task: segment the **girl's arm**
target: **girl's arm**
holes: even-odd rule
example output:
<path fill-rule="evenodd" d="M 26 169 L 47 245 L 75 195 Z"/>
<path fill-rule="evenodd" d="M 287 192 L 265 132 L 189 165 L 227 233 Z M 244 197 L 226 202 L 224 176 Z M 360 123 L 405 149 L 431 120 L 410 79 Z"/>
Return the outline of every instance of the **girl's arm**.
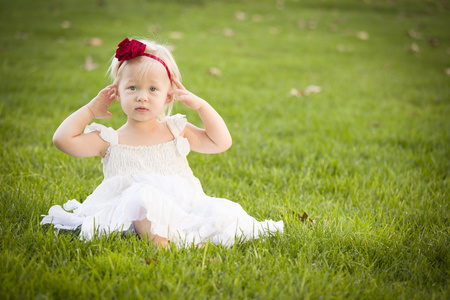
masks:
<path fill-rule="evenodd" d="M 184 131 L 184 135 L 189 141 L 192 150 L 201 153 L 220 153 L 225 151 L 231 147 L 232 143 L 232 139 L 227 127 L 223 119 L 214 109 L 209 103 L 186 90 L 182 84 L 176 79 L 174 81 L 178 88 L 169 92 L 170 95 L 178 94 L 179 96 L 174 99 L 176 101 L 180 101 L 188 107 L 197 111 L 204 125 L 204 130 L 188 123 Z"/>
<path fill-rule="evenodd" d="M 54 134 L 53 139 L 53 143 L 58 149 L 67 154 L 78 157 L 103 156 L 104 155 L 109 144 L 100 137 L 98 130 L 87 134 L 82 133 L 85 127 L 94 119 L 111 118 L 112 115 L 107 110 L 115 97 L 114 93 L 115 89 L 115 85 L 110 85 L 99 92 L 99 94 L 87 104 L 72 114 L 63 121 Z"/>

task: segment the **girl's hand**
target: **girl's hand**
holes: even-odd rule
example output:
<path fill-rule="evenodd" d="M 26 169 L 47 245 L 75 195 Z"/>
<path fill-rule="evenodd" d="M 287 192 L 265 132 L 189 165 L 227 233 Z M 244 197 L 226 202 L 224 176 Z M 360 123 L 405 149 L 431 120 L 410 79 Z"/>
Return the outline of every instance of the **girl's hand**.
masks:
<path fill-rule="evenodd" d="M 97 96 L 92 99 L 87 105 L 87 106 L 93 115 L 95 119 L 111 118 L 112 114 L 107 110 L 115 98 L 115 93 L 116 87 L 114 84 L 106 87 L 99 92 Z"/>
<path fill-rule="evenodd" d="M 178 88 L 173 90 L 169 91 L 169 95 L 172 96 L 176 94 L 180 96 L 175 97 L 173 101 L 179 101 L 181 102 L 188 107 L 197 111 L 202 107 L 205 105 L 206 101 L 195 95 L 187 90 L 186 89 L 181 83 L 181 82 L 174 78 L 174 82 Z"/>

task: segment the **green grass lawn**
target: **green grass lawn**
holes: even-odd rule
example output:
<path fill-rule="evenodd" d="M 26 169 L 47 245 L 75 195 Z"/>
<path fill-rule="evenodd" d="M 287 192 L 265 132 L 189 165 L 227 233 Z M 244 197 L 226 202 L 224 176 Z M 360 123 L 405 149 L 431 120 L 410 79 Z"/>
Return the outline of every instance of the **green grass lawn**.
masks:
<path fill-rule="evenodd" d="M 299 299 L 449 299 L 450 268 L 449 172 L 450 168 L 450 7 L 448 1 L 327 0 L 245 1 L 124 1 L 0 0 L 0 169 L 0 299 L 111 299 L 208 299 L 212 298 Z M 285 220 L 285 234 L 226 247 L 209 245 L 203 249 L 158 249 L 133 236 L 105 236 L 86 243 L 77 239 L 77 233 L 62 231 L 38 224 L 50 206 L 72 199 L 84 200 L 103 179 L 99 158 L 79 159 L 61 153 L 51 144 L 52 135 L 62 120 L 97 94 L 110 80 L 104 75 L 117 44 L 126 36 L 154 38 L 171 44 L 187 88 L 207 100 L 222 114 L 233 136 L 233 148 L 220 155 L 189 154 L 190 164 L 208 195 L 228 198 L 241 204 L 247 212 L 259 219 Z M 114 118 L 98 122 L 117 128 L 126 120 L 117 102 L 111 108 Z M 176 104 L 174 112 L 186 114 L 191 123 L 200 124 L 196 113 Z M 290 211 L 309 214 L 316 224 L 304 223 Z M 305 95 L 308 86 L 321 87 L 319 92 Z M 101 38 L 100 47 L 89 38 Z"/>

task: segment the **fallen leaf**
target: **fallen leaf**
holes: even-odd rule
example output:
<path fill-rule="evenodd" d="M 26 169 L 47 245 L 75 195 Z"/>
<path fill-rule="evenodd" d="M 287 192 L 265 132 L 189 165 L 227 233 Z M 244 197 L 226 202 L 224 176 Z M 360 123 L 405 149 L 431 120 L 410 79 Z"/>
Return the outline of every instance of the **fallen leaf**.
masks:
<path fill-rule="evenodd" d="M 307 95 L 315 93 L 320 93 L 322 90 L 323 89 L 319 86 L 313 85 L 309 85 L 305 90 L 305 94 Z"/>
<path fill-rule="evenodd" d="M 450 68 L 446 68 L 445 70 L 445 74 L 448 76 L 450 76 Z"/>
<path fill-rule="evenodd" d="M 350 46 L 348 46 L 341 44 L 340 43 L 337 47 L 337 50 L 340 52 L 352 52 L 353 50 L 354 49 Z"/>
<path fill-rule="evenodd" d="M 310 21 L 300 20 L 297 22 L 297 26 L 301 29 L 303 29 L 307 27 L 312 30 L 316 29 L 317 27 L 317 22 L 313 20 Z"/>
<path fill-rule="evenodd" d="M 422 38 L 422 35 L 418 32 L 412 29 L 411 28 L 408 32 L 408 35 L 412 38 L 419 40 L 423 39 Z"/>
<path fill-rule="evenodd" d="M 334 33 L 336 33 L 338 30 L 338 26 L 335 24 L 329 24 L 328 26 L 330 31 Z"/>
<path fill-rule="evenodd" d="M 376 128 L 380 127 L 384 127 L 383 126 L 381 123 L 377 122 L 370 122 L 369 125 L 373 127 L 378 127 Z"/>
<path fill-rule="evenodd" d="M 183 37 L 183 33 L 181 32 L 174 31 L 169 33 L 169 38 L 174 39 L 182 39 Z"/>
<path fill-rule="evenodd" d="M 95 70 L 97 68 L 97 64 L 94 63 L 92 58 L 91 56 L 87 56 L 85 61 L 84 70 L 89 71 Z"/>
<path fill-rule="evenodd" d="M 367 40 L 369 39 L 369 35 L 368 33 L 364 31 L 361 31 L 356 34 L 356 35 L 358 39 L 363 40 Z"/>
<path fill-rule="evenodd" d="M 414 43 L 411 44 L 409 49 L 412 53 L 417 54 L 420 52 L 420 48 L 418 44 Z"/>
<path fill-rule="evenodd" d="M 303 20 L 299 20 L 297 23 L 297 25 L 300 29 L 304 29 L 306 27 L 307 23 L 307 22 Z"/>
<path fill-rule="evenodd" d="M 161 31 L 162 29 L 163 28 L 159 25 L 151 25 L 149 26 L 148 27 L 148 31 L 152 33 L 157 33 Z"/>
<path fill-rule="evenodd" d="M 315 224 L 316 222 L 316 221 L 310 218 L 309 217 L 307 213 L 305 211 L 302 216 L 294 211 L 290 210 L 291 214 L 295 217 L 297 217 L 300 221 L 304 223 L 306 220 L 307 222 L 308 218 L 311 224 Z"/>
<path fill-rule="evenodd" d="M 147 258 L 144 260 L 140 260 L 143 262 L 148 265 L 152 262 L 153 262 L 157 263 L 158 261 L 157 259 L 153 258 L 149 259 L 151 258 Z"/>
<path fill-rule="evenodd" d="M 236 13 L 235 11 L 235 18 L 240 21 L 243 21 L 247 19 L 247 17 L 246 13 L 241 11 L 237 11 Z"/>
<path fill-rule="evenodd" d="M 276 5 L 277 9 L 282 10 L 284 9 L 285 5 L 285 1 L 283 0 L 276 0 Z"/>
<path fill-rule="evenodd" d="M 102 46 L 103 42 L 102 39 L 95 37 L 91 37 L 93 38 L 88 38 L 86 41 L 87 44 L 95 47 L 99 47 Z"/>
<path fill-rule="evenodd" d="M 431 45 L 436 47 L 439 46 L 439 42 L 435 37 L 434 39 L 433 37 L 429 39 L 429 42 Z"/>
<path fill-rule="evenodd" d="M 276 27 L 272 27 L 269 29 L 269 33 L 273 35 L 275 35 L 279 34 L 279 29 Z"/>
<path fill-rule="evenodd" d="M 228 37 L 231 37 L 235 35 L 233 34 L 235 34 L 233 29 L 229 28 L 225 28 L 223 31 L 223 34 Z"/>
<path fill-rule="evenodd" d="M 216 68 L 212 67 L 214 68 L 209 68 L 208 70 L 208 74 L 214 76 L 220 77 L 222 74 L 222 72 L 217 68 Z"/>
<path fill-rule="evenodd" d="M 261 22 L 263 19 L 261 15 L 257 14 L 256 14 L 252 16 L 252 21 L 255 22 Z"/>
<path fill-rule="evenodd" d="M 65 29 L 69 29 L 71 26 L 71 22 L 67 20 L 63 21 L 61 24 L 61 28 Z"/>
<path fill-rule="evenodd" d="M 300 98 L 300 97 L 304 96 L 304 94 L 303 90 L 299 89 L 292 88 L 290 91 L 290 95 Z"/>
<path fill-rule="evenodd" d="M 309 21 L 308 24 L 308 28 L 312 30 L 316 29 L 317 27 L 317 22 L 315 21 Z"/>

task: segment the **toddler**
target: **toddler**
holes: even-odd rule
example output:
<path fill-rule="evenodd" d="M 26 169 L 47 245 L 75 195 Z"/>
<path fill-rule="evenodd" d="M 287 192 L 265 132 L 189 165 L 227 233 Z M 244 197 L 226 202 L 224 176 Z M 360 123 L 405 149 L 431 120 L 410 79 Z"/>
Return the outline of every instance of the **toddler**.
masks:
<path fill-rule="evenodd" d="M 104 181 L 81 203 L 75 200 L 70 200 L 62 206 L 56 205 L 51 208 L 40 224 L 53 224 L 56 228 L 75 229 L 81 226 L 80 237 L 89 240 L 96 234 L 108 234 L 114 231 L 134 231 L 141 237 L 163 247 L 169 247 L 169 242 L 179 246 L 200 245 L 209 240 L 213 243 L 231 246 L 238 240 L 246 240 L 273 232 L 283 232 L 283 222 L 268 220 L 259 222 L 247 214 L 239 204 L 226 199 L 206 196 L 199 181 L 193 174 L 186 159 L 190 150 L 202 153 L 219 153 L 227 150 L 232 145 L 232 139 L 224 121 L 209 103 L 190 92 L 181 83 L 180 72 L 169 50 L 165 47 L 152 41 L 126 39 L 119 44 L 109 70 L 113 79 L 113 84 L 101 90 L 96 97 L 64 120 L 54 134 L 53 141 L 56 147 L 67 154 L 78 157 L 101 156 L 103 165 Z M 88 125 L 93 119 L 112 118 L 108 108 L 116 98 L 127 118 L 126 123 L 117 130 L 94 123 Z M 202 120 L 204 130 L 189 123 L 183 115 L 169 116 L 174 101 L 178 101 L 197 112 Z"/>

